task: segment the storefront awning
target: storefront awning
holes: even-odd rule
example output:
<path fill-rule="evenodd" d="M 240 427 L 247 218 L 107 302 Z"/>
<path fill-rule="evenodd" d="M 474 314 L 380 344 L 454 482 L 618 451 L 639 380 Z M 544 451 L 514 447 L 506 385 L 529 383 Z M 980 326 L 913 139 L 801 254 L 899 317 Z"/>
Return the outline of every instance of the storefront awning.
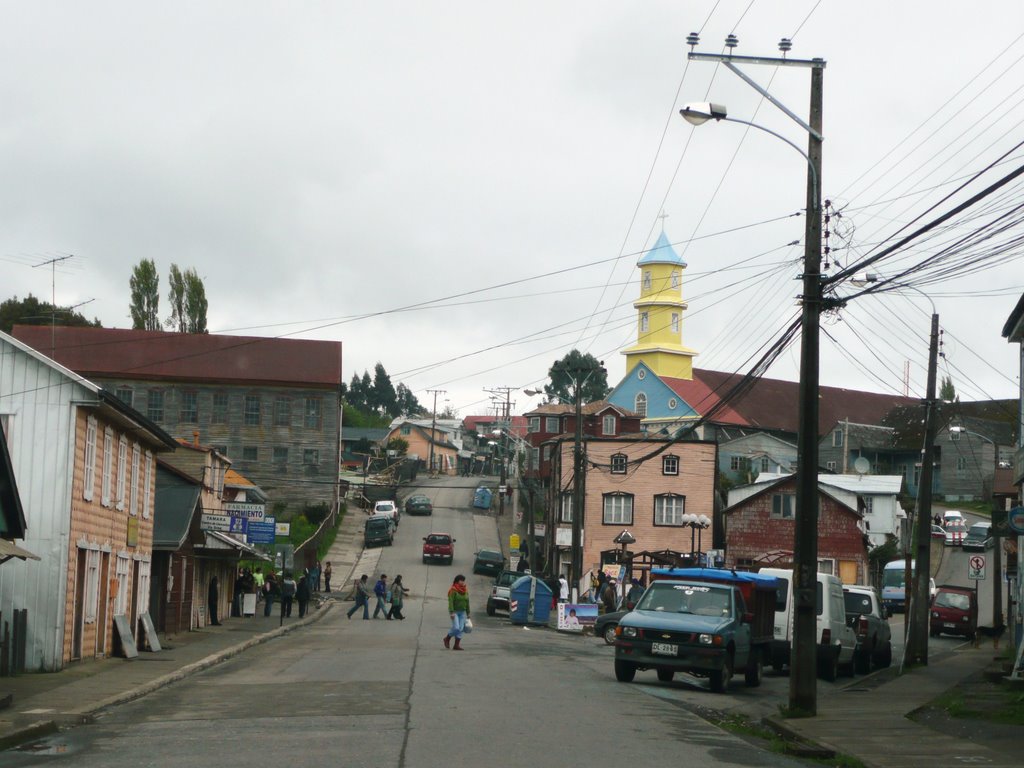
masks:
<path fill-rule="evenodd" d="M 240 554 L 244 554 L 261 560 L 270 561 L 270 557 L 251 546 L 225 533 L 217 531 L 204 531 L 206 538 L 206 549 L 227 549 L 229 548 L 237 550 Z"/>
<path fill-rule="evenodd" d="M 40 557 L 20 547 L 9 540 L 5 539 L 0 539 L 0 563 L 4 562 L 15 557 L 24 560 L 30 559 L 39 561 Z"/>

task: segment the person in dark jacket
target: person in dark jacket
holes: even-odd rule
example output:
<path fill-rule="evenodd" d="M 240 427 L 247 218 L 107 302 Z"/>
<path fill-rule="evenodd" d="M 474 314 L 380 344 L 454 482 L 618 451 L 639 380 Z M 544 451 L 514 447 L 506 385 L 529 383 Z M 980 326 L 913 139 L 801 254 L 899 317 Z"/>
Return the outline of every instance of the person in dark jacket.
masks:
<path fill-rule="evenodd" d="M 284 574 L 281 585 L 281 589 L 282 609 L 281 607 L 282 616 L 290 618 L 292 609 L 293 600 L 296 594 L 297 586 L 295 581 L 290 572 L 286 571 Z"/>
<path fill-rule="evenodd" d="M 219 589 L 217 576 L 212 576 L 210 582 L 208 592 L 208 615 L 210 620 L 210 624 L 216 626 L 221 624 L 218 619 L 218 611 Z"/>
<path fill-rule="evenodd" d="M 386 600 L 388 588 L 386 575 L 382 573 L 379 579 L 374 586 L 373 591 L 376 598 L 376 603 L 373 615 L 374 619 L 378 618 L 378 614 L 383 614 L 385 618 L 390 618 L 386 606 Z"/>
<path fill-rule="evenodd" d="M 311 575 L 307 572 L 299 580 L 296 587 L 296 599 L 298 603 L 299 618 L 303 618 L 306 614 L 308 605 L 311 595 Z"/>
<path fill-rule="evenodd" d="M 263 586 L 264 606 L 264 616 L 272 616 L 273 601 L 280 595 L 280 586 L 273 572 L 268 569 L 266 573 Z"/>
<path fill-rule="evenodd" d="M 363 611 L 363 619 L 368 621 L 369 617 L 368 609 L 370 590 L 368 584 L 368 574 L 363 574 L 355 586 L 354 591 L 355 604 L 347 611 L 347 616 L 350 620 L 353 614 L 362 606 Z"/>

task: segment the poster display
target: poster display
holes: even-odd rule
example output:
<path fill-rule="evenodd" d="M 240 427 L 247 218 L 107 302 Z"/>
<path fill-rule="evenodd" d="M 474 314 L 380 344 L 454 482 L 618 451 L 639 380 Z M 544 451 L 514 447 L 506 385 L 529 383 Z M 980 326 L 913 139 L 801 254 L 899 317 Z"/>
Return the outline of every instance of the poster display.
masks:
<path fill-rule="evenodd" d="M 557 628 L 560 630 L 578 632 L 582 632 L 585 626 L 594 627 L 598 614 L 598 605 L 587 603 L 583 604 L 565 603 L 558 603 Z"/>

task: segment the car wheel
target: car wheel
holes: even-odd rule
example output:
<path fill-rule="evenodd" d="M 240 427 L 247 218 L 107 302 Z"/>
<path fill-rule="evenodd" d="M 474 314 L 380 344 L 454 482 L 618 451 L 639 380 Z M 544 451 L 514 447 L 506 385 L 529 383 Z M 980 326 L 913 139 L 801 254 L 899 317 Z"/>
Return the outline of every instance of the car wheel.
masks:
<path fill-rule="evenodd" d="M 617 623 L 608 623 L 603 630 L 603 638 L 605 643 L 609 645 L 614 645 L 616 638 L 616 633 Z"/>
<path fill-rule="evenodd" d="M 838 652 L 830 648 L 828 651 L 827 656 L 819 661 L 819 675 L 824 681 L 833 682 L 838 678 L 839 668 L 839 663 Z"/>
<path fill-rule="evenodd" d="M 745 671 L 744 679 L 747 687 L 757 687 L 761 685 L 763 674 L 763 663 L 761 655 L 759 651 L 753 651 L 752 656 Z"/>
<path fill-rule="evenodd" d="M 636 672 L 636 666 L 632 663 L 616 659 L 614 663 L 615 674 L 617 681 L 629 683 L 634 680 Z"/>
<path fill-rule="evenodd" d="M 662 668 L 658 668 L 657 671 L 657 676 L 659 681 L 664 682 L 671 682 L 674 677 L 674 670 Z"/>
<path fill-rule="evenodd" d="M 891 641 L 885 645 L 881 651 L 877 653 L 874 659 L 875 665 L 880 668 L 888 668 L 892 662 L 892 650 Z"/>
<path fill-rule="evenodd" d="M 710 672 L 709 679 L 711 691 L 717 693 L 724 693 L 727 689 L 731 680 L 733 671 L 733 659 L 730 651 L 726 657 L 723 669 Z"/>

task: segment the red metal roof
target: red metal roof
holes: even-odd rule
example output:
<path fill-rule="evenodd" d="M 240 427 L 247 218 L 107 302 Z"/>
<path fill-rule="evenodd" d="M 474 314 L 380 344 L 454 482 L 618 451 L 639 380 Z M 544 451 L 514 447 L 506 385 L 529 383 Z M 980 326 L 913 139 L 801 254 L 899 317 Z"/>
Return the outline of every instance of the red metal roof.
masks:
<path fill-rule="evenodd" d="M 748 392 L 728 406 L 713 419 L 718 423 L 797 432 L 799 417 L 799 383 L 775 379 L 761 378 L 755 381 Z M 888 394 L 873 393 L 834 387 L 821 386 L 819 390 L 819 434 L 824 434 L 842 420 L 863 424 L 880 424 L 884 415 L 891 409 L 900 405 L 919 405 L 919 399 Z M 718 403 L 742 378 L 741 374 L 696 369 L 693 380 L 665 378 L 661 380 L 699 413 L 703 414 Z"/>
<path fill-rule="evenodd" d="M 221 382 L 237 382 L 338 387 L 342 382 L 342 343 L 334 341 L 182 333 L 85 327 L 56 327 L 15 325 L 12 336 L 85 377 L 131 378 Z"/>

